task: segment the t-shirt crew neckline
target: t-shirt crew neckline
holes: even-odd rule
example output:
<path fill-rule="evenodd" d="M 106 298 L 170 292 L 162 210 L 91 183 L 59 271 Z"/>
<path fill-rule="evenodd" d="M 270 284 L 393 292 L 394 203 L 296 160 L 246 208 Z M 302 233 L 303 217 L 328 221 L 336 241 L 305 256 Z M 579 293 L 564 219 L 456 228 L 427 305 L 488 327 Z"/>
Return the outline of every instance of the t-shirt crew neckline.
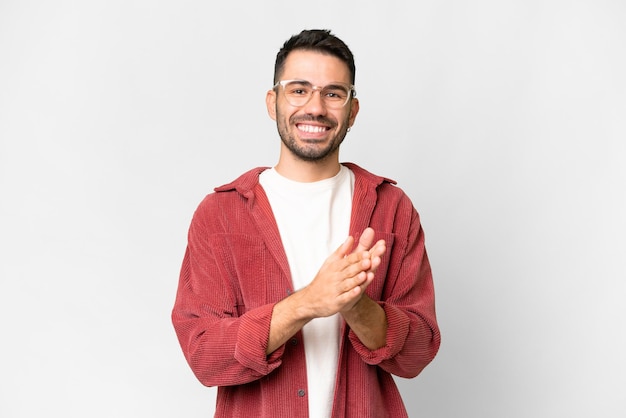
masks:
<path fill-rule="evenodd" d="M 272 177 L 275 184 L 280 185 L 280 189 L 275 190 L 281 194 L 292 195 L 295 193 L 302 195 L 308 195 L 320 191 L 331 189 L 337 184 L 342 182 L 349 173 L 350 170 L 345 166 L 341 164 L 339 172 L 335 176 L 317 181 L 311 182 L 301 182 L 290 179 L 284 176 L 277 171 L 274 166 L 261 174 L 265 176 L 268 175 Z"/>

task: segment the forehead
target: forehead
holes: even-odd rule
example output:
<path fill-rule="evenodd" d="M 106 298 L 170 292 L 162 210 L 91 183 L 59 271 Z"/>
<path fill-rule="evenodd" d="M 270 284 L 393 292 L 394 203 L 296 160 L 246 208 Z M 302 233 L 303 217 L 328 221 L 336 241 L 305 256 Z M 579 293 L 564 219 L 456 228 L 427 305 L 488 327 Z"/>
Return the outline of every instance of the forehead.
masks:
<path fill-rule="evenodd" d="M 317 85 L 323 85 L 332 82 L 343 82 L 349 84 L 351 79 L 348 67 L 342 60 L 334 56 L 316 51 L 300 50 L 295 50 L 288 55 L 285 61 L 283 70 L 282 79 L 301 79 L 309 81 Z"/>

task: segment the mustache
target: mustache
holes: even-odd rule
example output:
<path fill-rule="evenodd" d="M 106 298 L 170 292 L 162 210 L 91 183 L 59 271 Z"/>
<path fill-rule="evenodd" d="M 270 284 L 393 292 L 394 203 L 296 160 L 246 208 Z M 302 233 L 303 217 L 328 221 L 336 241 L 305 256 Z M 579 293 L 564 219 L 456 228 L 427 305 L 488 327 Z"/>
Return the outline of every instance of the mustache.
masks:
<path fill-rule="evenodd" d="M 337 125 L 336 121 L 323 116 L 303 115 L 305 116 L 299 116 L 290 118 L 290 123 L 294 124 L 306 122 L 315 122 L 326 125 L 332 128 L 336 127 Z"/>

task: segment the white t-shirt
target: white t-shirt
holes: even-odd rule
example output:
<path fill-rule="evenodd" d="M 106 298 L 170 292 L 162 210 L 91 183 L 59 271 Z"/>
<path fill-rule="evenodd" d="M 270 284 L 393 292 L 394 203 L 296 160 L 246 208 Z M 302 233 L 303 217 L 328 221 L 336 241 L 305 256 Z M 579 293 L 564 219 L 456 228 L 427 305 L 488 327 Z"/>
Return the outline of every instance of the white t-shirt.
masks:
<path fill-rule="evenodd" d="M 305 183 L 293 181 L 282 176 L 274 169 L 265 170 L 260 176 L 260 182 L 266 193 L 273 211 L 288 260 L 295 290 L 305 287 L 313 280 L 323 263 L 348 237 L 354 186 L 354 174 L 346 167 L 342 165 L 339 173 L 334 177 L 317 182 Z M 305 325 L 303 329 L 305 354 L 306 358 L 309 413 L 310 418 L 327 418 L 331 415 L 337 367 L 340 338 L 341 315 L 337 314 L 326 318 L 316 318 Z"/>

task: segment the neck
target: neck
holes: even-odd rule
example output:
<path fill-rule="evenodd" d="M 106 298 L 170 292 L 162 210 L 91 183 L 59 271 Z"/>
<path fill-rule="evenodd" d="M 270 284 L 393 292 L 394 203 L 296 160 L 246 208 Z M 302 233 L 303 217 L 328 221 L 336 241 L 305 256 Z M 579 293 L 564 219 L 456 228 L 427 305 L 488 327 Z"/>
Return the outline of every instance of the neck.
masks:
<path fill-rule="evenodd" d="M 340 169 L 340 164 L 338 160 L 338 153 L 319 161 L 305 161 L 295 158 L 285 158 L 282 155 L 275 167 L 276 171 L 283 176 L 291 180 L 301 182 L 313 182 L 322 180 L 333 177 L 339 173 Z"/>

